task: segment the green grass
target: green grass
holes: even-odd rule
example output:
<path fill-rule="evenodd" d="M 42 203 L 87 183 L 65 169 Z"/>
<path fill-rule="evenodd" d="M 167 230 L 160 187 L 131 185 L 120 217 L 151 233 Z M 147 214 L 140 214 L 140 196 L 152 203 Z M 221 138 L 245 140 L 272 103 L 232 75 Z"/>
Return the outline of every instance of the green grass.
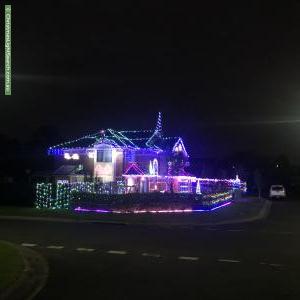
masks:
<path fill-rule="evenodd" d="M 75 214 L 67 210 L 63 210 L 43 209 L 39 209 L 27 207 L 22 207 L 4 206 L 0 206 L 0 215 L 5 216 L 23 216 L 44 217 L 66 217 L 75 216 Z"/>
<path fill-rule="evenodd" d="M 94 213 L 84 214 L 78 213 L 64 209 L 56 209 L 58 210 L 51 209 L 47 209 L 45 208 L 41 209 L 26 207 L 16 207 L 4 206 L 0 206 L 0 216 L 9 216 L 32 217 L 36 217 L 59 218 L 65 218 L 78 220 L 83 219 L 93 219 L 98 216 L 99 218 L 99 214 Z"/>
<path fill-rule="evenodd" d="M 0 291 L 4 290 L 4 288 L 5 288 L 14 283 L 14 282 L 20 275 L 24 267 L 23 262 L 21 255 L 17 249 L 11 245 L 5 242 L 1 241 L 0 242 Z"/>
<path fill-rule="evenodd" d="M 31 217 L 35 217 L 58 218 L 66 219 L 81 220 L 97 220 L 101 219 L 105 220 L 116 219 L 120 219 L 116 216 L 111 214 L 106 214 L 100 215 L 96 213 L 80 213 L 72 211 L 60 209 L 61 210 L 45 209 L 40 209 L 25 207 L 16 207 L 4 206 L 0 206 L 0 216 L 10 216 Z"/>

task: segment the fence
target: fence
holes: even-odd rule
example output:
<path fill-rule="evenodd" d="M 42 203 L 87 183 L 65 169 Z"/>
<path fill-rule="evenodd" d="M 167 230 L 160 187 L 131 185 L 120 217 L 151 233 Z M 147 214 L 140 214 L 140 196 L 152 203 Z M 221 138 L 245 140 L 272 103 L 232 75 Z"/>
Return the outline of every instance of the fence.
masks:
<path fill-rule="evenodd" d="M 197 194 L 163 193 L 135 193 L 125 194 L 125 185 L 121 182 L 113 184 L 105 184 L 97 182 L 84 182 L 82 183 L 60 183 L 56 184 L 48 183 L 38 183 L 36 187 L 36 195 L 35 208 L 62 209 L 73 209 L 83 204 L 86 206 L 102 206 L 108 208 L 120 205 L 124 208 L 129 205 L 142 206 L 150 205 L 160 206 L 160 203 L 178 207 L 180 203 L 186 205 L 187 203 L 191 204 L 198 204 L 200 200 L 203 205 L 213 205 L 231 198 L 234 189 L 219 184 L 211 183 L 208 189 L 208 183 L 205 184 L 201 195 Z"/>

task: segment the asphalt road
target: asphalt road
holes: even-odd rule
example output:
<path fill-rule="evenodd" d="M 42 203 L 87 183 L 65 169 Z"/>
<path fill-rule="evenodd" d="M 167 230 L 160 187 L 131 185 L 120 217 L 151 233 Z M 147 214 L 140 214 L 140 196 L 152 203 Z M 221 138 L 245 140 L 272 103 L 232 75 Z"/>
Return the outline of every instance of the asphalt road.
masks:
<path fill-rule="evenodd" d="M 300 201 L 274 202 L 268 220 L 254 223 L 213 227 L 204 227 L 168 228 L 119 225 L 40 222 L 34 221 L 0 221 L 0 238 L 30 247 L 44 255 L 49 262 L 50 273 L 47 285 L 36 298 L 39 299 L 241 299 L 300 299 Z"/>

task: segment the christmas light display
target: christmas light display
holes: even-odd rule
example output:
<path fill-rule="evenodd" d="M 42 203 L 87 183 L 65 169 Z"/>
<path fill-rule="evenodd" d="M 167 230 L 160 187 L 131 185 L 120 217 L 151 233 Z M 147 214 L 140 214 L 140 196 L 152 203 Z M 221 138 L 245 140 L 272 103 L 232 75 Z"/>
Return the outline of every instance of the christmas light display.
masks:
<path fill-rule="evenodd" d="M 65 153 L 69 153 L 70 157 L 64 157 L 67 159 L 71 159 L 71 155 L 67 150 L 71 150 L 84 151 L 88 156 L 91 151 L 97 144 L 102 143 L 109 144 L 117 148 L 121 148 L 137 150 L 159 151 L 164 151 L 156 145 L 152 145 L 148 146 L 146 142 L 149 141 L 149 138 L 130 138 L 124 135 L 127 133 L 151 133 L 155 134 L 153 130 L 137 131 L 116 131 L 110 128 L 105 131 L 110 134 L 104 137 L 100 133 L 96 133 L 73 140 L 66 142 L 53 146 L 48 149 L 48 155 L 65 155 Z M 163 141 L 170 141 L 175 140 L 177 141 L 181 138 L 177 137 L 161 137 L 160 139 Z M 145 150 L 135 144 L 134 141 L 145 141 Z M 80 144 L 80 142 L 84 142 L 87 146 L 71 146 L 76 144 Z"/>
<path fill-rule="evenodd" d="M 217 204 L 221 202 L 227 201 L 233 198 L 233 192 L 231 191 L 227 191 L 229 192 L 218 193 L 206 195 L 204 196 L 202 201 L 203 205 L 209 206 Z"/>
<path fill-rule="evenodd" d="M 149 171 L 148 169 L 149 175 L 154 175 L 153 165 L 151 160 L 150 159 L 149 166 Z"/>
<path fill-rule="evenodd" d="M 72 159 L 75 160 L 79 160 L 79 158 L 80 158 L 78 153 L 74 153 L 73 155 L 72 153 Z"/>
<path fill-rule="evenodd" d="M 37 184 L 36 195 L 36 207 L 39 208 L 64 209 L 69 209 L 72 198 L 74 193 L 85 194 L 85 193 L 92 194 L 110 195 L 115 194 L 124 194 L 126 191 L 126 187 L 123 182 L 118 182 L 117 188 L 112 189 L 112 184 L 103 184 L 91 182 L 83 182 L 79 183 L 59 183 L 56 185 L 49 183 L 41 183 Z M 232 197 L 233 191 L 227 191 L 229 192 L 218 193 L 203 195 L 201 202 L 204 206 L 210 207 L 225 201 L 229 201 Z M 154 191 L 159 189 L 156 183 L 155 185 Z M 55 198 L 53 191 L 56 191 Z"/>
<path fill-rule="evenodd" d="M 182 139 L 180 137 L 173 147 L 173 152 L 183 152 L 185 156 L 189 157 L 189 156 L 186 150 Z"/>
<path fill-rule="evenodd" d="M 70 196 L 71 198 L 70 192 L 71 190 L 69 184 L 65 184 L 61 183 L 62 184 L 57 184 L 56 193 L 56 198 L 54 202 L 54 208 L 57 209 L 67 209 L 69 208 Z"/>
<path fill-rule="evenodd" d="M 196 193 L 197 194 L 201 194 L 201 191 L 200 180 L 197 180 Z"/>
<path fill-rule="evenodd" d="M 153 167 L 153 173 L 155 174 L 152 174 L 157 176 L 158 174 L 158 161 L 155 157 L 155 160 L 154 158 L 152 163 Z"/>
<path fill-rule="evenodd" d="M 92 159 L 95 157 L 95 153 L 91 151 L 88 152 L 88 156 L 91 160 Z"/>
<path fill-rule="evenodd" d="M 70 160 L 72 158 L 70 154 L 66 152 L 65 154 L 64 152 L 64 158 L 68 160 Z"/>
<path fill-rule="evenodd" d="M 146 143 L 146 146 L 151 147 L 155 147 L 159 149 L 160 149 L 159 147 L 155 145 L 155 140 L 162 137 L 162 117 L 161 112 L 159 112 L 156 127 L 153 134 L 152 135 L 148 140 Z"/>
<path fill-rule="evenodd" d="M 125 134 L 130 133 L 150 133 L 154 131 L 152 130 L 121 130 L 123 131 L 118 131 Z"/>
<path fill-rule="evenodd" d="M 92 134 L 88 135 L 87 135 L 80 138 L 68 141 L 48 148 L 48 154 L 61 155 L 65 152 L 61 149 L 67 148 L 74 143 L 87 139 L 91 139 L 95 140 L 97 136 L 97 133 Z M 80 148 L 84 148 L 82 147 L 77 147 Z"/>
<path fill-rule="evenodd" d="M 149 171 L 148 169 L 149 175 L 155 176 L 158 176 L 158 160 L 156 159 L 152 159 L 154 160 L 150 160 L 149 165 Z"/>
<path fill-rule="evenodd" d="M 39 183 L 37 184 L 36 193 L 36 202 L 35 204 L 36 208 L 53 208 L 54 206 L 54 202 L 52 196 L 52 184 L 50 183 Z"/>
<path fill-rule="evenodd" d="M 163 137 L 162 114 L 159 113 L 154 130 L 122 130 L 118 131 L 110 128 L 63 143 L 49 148 L 48 154 L 65 158 L 63 169 L 69 172 L 71 165 L 76 167 L 67 175 L 55 175 L 55 184 L 37 184 L 37 193 L 36 206 L 58 209 L 69 209 L 75 194 L 82 193 L 89 199 L 89 194 L 101 194 L 104 198 L 108 195 L 108 202 L 117 194 L 140 193 L 173 194 L 191 195 L 195 199 L 201 199 L 202 204 L 209 209 L 213 206 L 220 205 L 232 198 L 232 194 L 239 190 L 246 191 L 246 184 L 238 176 L 233 179 L 201 178 L 188 175 L 185 169 L 189 164 L 189 156 L 181 137 Z M 165 212 L 179 212 L 187 210 L 158 208 L 152 211 Z M 83 180 L 87 182 L 73 183 L 65 182 Z M 104 149 L 109 149 L 109 155 L 104 155 Z M 79 205 L 83 209 L 88 209 Z M 180 200 L 185 201 L 184 197 Z"/>
<path fill-rule="evenodd" d="M 149 213 L 153 214 L 166 213 L 189 213 L 206 212 L 213 211 L 229 205 L 233 202 L 229 201 L 227 202 L 222 204 L 211 208 L 203 209 L 181 209 L 151 210 L 132 210 L 134 211 L 110 210 L 96 209 L 88 208 L 76 207 L 73 211 L 79 212 L 83 212 L 102 213 L 125 214 L 133 213 L 134 214 L 140 214 Z"/>
<path fill-rule="evenodd" d="M 137 173 L 135 174 L 144 175 L 144 173 L 142 169 L 135 163 L 130 163 L 125 171 L 125 174 L 129 175 L 127 174 L 129 174 L 131 170 L 135 172 Z"/>
<path fill-rule="evenodd" d="M 36 187 L 36 199 L 35 204 L 36 208 L 41 208 L 62 209 L 68 209 L 72 195 L 73 191 L 79 192 L 94 193 L 96 190 L 95 183 L 85 182 L 79 183 L 58 183 L 55 185 L 51 183 L 38 183 Z M 56 193 L 54 198 L 54 193 L 56 189 Z M 98 193 L 104 190 L 99 191 L 98 189 Z"/>

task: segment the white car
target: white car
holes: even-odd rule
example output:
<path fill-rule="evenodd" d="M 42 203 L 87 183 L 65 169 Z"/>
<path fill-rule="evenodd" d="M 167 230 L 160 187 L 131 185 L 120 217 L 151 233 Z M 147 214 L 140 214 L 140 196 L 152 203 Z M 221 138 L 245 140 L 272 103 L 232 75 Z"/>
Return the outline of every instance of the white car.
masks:
<path fill-rule="evenodd" d="M 285 189 L 283 185 L 272 185 L 270 188 L 270 198 L 284 198 L 286 197 L 286 193 Z"/>

